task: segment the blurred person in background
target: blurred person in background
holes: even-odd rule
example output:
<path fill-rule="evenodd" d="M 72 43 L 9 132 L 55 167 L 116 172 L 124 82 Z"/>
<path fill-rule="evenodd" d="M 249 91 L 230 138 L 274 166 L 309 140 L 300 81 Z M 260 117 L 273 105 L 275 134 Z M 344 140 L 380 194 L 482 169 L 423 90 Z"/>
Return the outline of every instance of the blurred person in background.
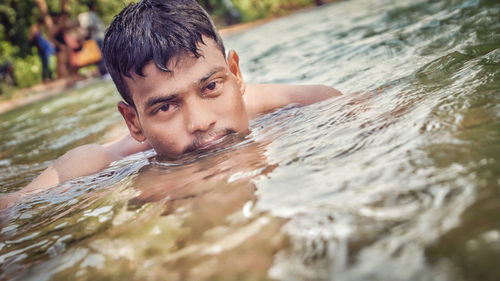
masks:
<path fill-rule="evenodd" d="M 42 66 L 42 79 L 44 82 L 52 79 L 52 74 L 48 64 L 49 64 L 49 59 L 51 55 L 55 54 L 55 49 L 54 45 L 44 38 L 44 37 L 41 33 L 42 20 L 38 20 L 37 22 L 30 27 L 29 39 L 36 47 L 41 60 Z"/>
<path fill-rule="evenodd" d="M 97 16 L 96 10 L 97 6 L 96 1 L 92 1 L 88 4 L 89 12 L 80 13 L 78 16 L 78 20 L 80 27 L 83 31 L 85 35 L 85 38 L 95 40 L 99 47 L 99 49 L 102 49 L 104 37 L 105 27 L 98 15 Z M 97 63 L 100 75 L 105 75 L 107 72 L 103 58 Z"/>
<path fill-rule="evenodd" d="M 81 44 L 79 41 L 79 35 L 76 29 L 76 25 L 69 17 L 68 13 L 63 12 L 54 16 L 53 15 L 55 28 L 54 42 L 56 46 L 57 70 L 58 78 L 76 78 L 78 75 L 78 67 L 73 66 L 70 62 L 70 58 L 71 52 L 77 51 L 81 48 Z"/>

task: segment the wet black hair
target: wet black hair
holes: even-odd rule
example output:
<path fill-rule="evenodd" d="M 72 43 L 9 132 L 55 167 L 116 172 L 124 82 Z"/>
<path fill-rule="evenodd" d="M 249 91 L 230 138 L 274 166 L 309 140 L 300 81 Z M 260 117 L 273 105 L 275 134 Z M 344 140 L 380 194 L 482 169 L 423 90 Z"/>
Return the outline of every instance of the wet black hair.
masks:
<path fill-rule="evenodd" d="M 122 10 L 113 20 L 106 32 L 104 41 L 103 54 L 107 68 L 122 98 L 130 105 L 135 107 L 125 80 L 125 76 L 131 78 L 131 72 L 144 77 L 143 69 L 151 60 L 160 71 L 171 72 L 166 66 L 171 59 L 175 59 L 190 52 L 199 59 L 198 44 L 204 44 L 202 35 L 214 40 L 225 57 L 225 51 L 223 42 L 211 18 L 201 6 L 194 0 L 144 0 L 134 4 L 131 4 Z"/>

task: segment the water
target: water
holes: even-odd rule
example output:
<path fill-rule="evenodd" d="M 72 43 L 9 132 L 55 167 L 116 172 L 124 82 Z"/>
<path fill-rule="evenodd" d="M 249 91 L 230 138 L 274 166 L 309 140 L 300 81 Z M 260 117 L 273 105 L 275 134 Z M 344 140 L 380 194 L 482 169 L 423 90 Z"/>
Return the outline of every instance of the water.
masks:
<path fill-rule="evenodd" d="M 74 180 L 42 193 L 29 196 L 3 214 L 0 248 L 0 279 L 19 280 L 117 279 L 140 280 L 498 280 L 500 252 L 500 71 L 500 3 L 496 1 L 377 1 L 356 0 L 336 3 L 290 16 L 226 38 L 227 48 L 239 50 L 244 78 L 250 82 L 325 84 L 341 90 L 346 96 L 305 107 L 288 107 L 258 118 L 251 123 L 252 134 L 246 139 L 194 161 L 160 164 L 151 159 L 153 151 L 140 153 L 118 162 L 99 174 Z M 118 96 L 109 82 L 97 82 L 69 91 L 61 96 L 0 115 L 0 187 L 4 194 L 20 189 L 67 149 L 89 142 L 102 142 L 124 131 L 115 106 Z"/>

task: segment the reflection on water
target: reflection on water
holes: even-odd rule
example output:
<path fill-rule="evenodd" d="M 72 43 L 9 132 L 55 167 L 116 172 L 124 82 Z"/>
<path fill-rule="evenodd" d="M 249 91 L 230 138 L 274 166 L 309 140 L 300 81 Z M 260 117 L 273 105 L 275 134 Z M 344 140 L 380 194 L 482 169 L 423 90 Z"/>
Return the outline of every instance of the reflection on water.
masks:
<path fill-rule="evenodd" d="M 500 256 L 500 145 L 499 61 L 500 57 L 500 4 L 495 1 L 428 1 L 354 0 L 335 3 L 278 20 L 226 39 L 226 45 L 239 51 L 246 80 L 251 82 L 318 83 L 334 86 L 348 95 L 306 107 L 288 107 L 260 117 L 252 122 L 250 135 L 194 161 L 157 164 L 152 151 L 137 154 L 116 163 L 99 174 L 73 180 L 40 194 L 33 194 L 3 214 L 0 247 L 0 279 L 20 280 L 115 279 L 138 280 L 252 280 L 256 279 L 305 280 L 496 280 L 499 273 L 496 262 Z M 18 190 L 66 150 L 84 143 L 102 141 L 122 128 L 115 107 L 117 96 L 110 83 L 95 83 L 69 92 L 62 96 L 0 115 L 0 182 L 2 194 Z"/>

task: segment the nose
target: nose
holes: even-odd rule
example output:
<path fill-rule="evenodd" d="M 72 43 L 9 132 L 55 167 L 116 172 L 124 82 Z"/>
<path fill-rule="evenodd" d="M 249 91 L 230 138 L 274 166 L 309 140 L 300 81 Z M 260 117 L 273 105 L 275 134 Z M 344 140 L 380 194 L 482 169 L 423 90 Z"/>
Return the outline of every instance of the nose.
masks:
<path fill-rule="evenodd" d="M 209 101 L 199 98 L 194 98 L 185 104 L 185 118 L 188 131 L 192 134 L 199 132 L 204 132 L 208 131 L 214 127 L 216 122 L 216 115 L 213 111 L 208 103 Z"/>

